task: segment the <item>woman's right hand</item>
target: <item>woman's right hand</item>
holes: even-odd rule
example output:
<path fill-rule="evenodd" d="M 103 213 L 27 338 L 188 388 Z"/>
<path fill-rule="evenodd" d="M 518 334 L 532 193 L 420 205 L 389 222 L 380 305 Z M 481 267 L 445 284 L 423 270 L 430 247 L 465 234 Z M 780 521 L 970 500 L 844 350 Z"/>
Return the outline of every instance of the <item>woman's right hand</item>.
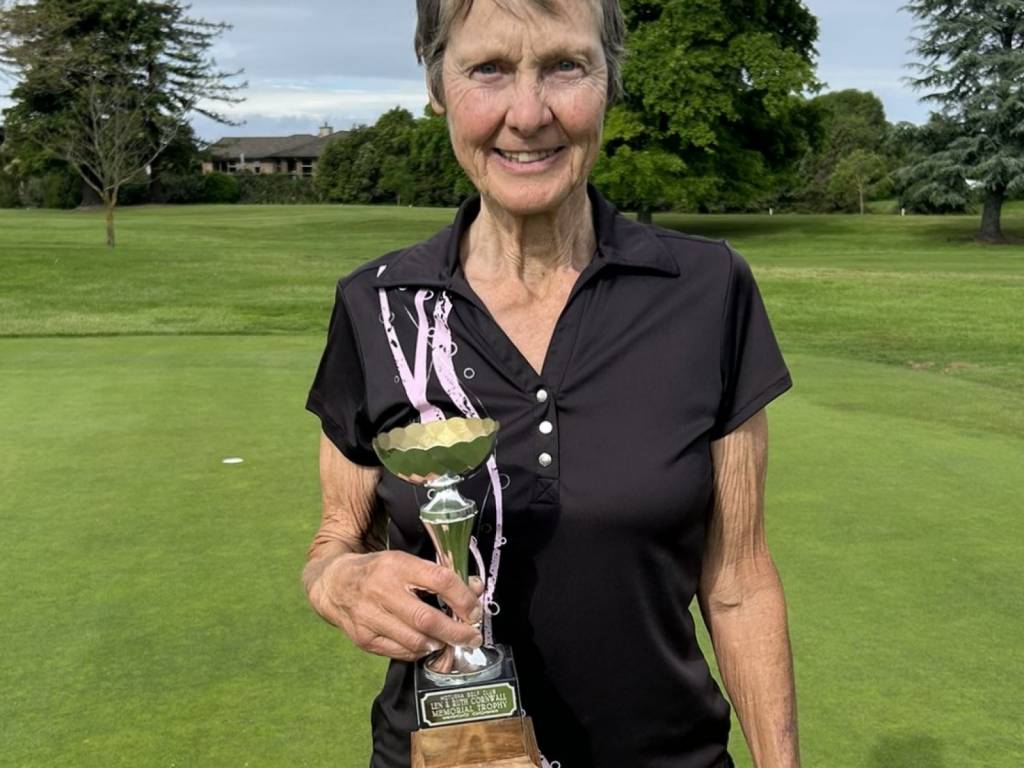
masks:
<path fill-rule="evenodd" d="M 483 640 L 476 626 L 482 617 L 479 593 L 483 591 L 479 579 L 472 579 L 473 587 L 467 586 L 454 572 L 435 563 L 403 552 L 385 551 L 365 554 L 349 553 L 336 554 L 325 564 L 309 588 L 309 598 L 316 611 L 326 620 L 342 629 L 358 647 L 370 653 L 405 661 L 414 661 L 447 645 L 478 647 Z M 461 621 L 457 621 L 422 600 L 416 592 L 436 593 Z"/>

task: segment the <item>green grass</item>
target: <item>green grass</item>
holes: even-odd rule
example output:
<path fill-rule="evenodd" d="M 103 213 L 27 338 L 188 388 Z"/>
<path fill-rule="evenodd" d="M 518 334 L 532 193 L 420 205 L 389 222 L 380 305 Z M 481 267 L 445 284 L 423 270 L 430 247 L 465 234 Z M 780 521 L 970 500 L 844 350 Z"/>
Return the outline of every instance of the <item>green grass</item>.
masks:
<path fill-rule="evenodd" d="M 367 259 L 429 235 L 451 220 L 451 211 L 329 206 L 291 207 L 132 208 L 120 213 L 120 245 L 113 253 L 102 245 L 102 224 L 97 214 L 0 210 L 0 335 L 53 335 L 315 333 L 323 329 L 335 279 Z M 1024 335 L 1020 331 L 1024 298 L 1024 246 L 980 246 L 970 239 L 978 224 L 975 217 L 781 216 L 664 216 L 658 222 L 708 236 L 728 238 L 753 263 L 765 294 L 772 299 L 773 319 L 788 348 L 899 365 L 930 364 L 938 372 L 955 363 L 952 375 L 1015 389 L 1024 378 Z M 1006 231 L 1024 233 L 1024 208 L 1011 207 Z"/>
<path fill-rule="evenodd" d="M 210 337 L 13 340 L 0 341 L 4 394 L 0 399 L 0 480 L 5 491 L 2 560 L 4 647 L 0 662 L 0 719 L 4 724 L 2 766 L 276 766 L 365 764 L 369 697 L 382 678 L 382 665 L 366 661 L 306 609 L 298 576 L 316 517 L 314 423 L 302 415 L 303 389 L 319 343 L 308 337 Z M 242 466 L 222 465 L 226 456 L 244 457 Z"/>
<path fill-rule="evenodd" d="M 0 673 L 3 766 L 365 766 L 369 705 L 383 674 L 382 663 L 359 653 L 307 609 L 297 577 L 318 516 L 314 419 L 301 408 L 320 348 L 335 278 L 364 260 L 428 235 L 450 220 L 451 211 L 337 207 L 129 209 L 120 216 L 121 247 L 106 251 L 100 218 L 88 213 L 0 211 L 0 519 L 0 615 L 4 626 Z M 659 222 L 731 241 L 753 265 L 796 385 L 769 409 L 772 434 L 767 506 L 770 541 L 786 585 L 796 663 L 805 765 L 829 768 L 1014 768 L 1024 762 L 1019 671 L 1023 666 L 1020 490 L 1024 476 L 1024 247 L 981 247 L 970 241 L 975 219 L 878 216 L 664 217 Z M 1024 233 L 1024 206 L 1007 215 L 1007 230 Z M 738 733 L 733 743 L 741 766 L 750 766 Z M 246 463 L 227 467 L 220 459 L 236 455 Z"/>

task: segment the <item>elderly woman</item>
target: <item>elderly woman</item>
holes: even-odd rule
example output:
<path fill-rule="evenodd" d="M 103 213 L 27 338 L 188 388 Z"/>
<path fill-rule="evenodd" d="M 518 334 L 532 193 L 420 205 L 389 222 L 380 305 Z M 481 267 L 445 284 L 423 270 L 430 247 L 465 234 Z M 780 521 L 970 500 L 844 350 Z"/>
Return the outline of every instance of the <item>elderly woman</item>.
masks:
<path fill-rule="evenodd" d="M 456 156 L 480 194 L 462 205 L 452 225 L 426 241 L 379 258 L 339 281 L 326 349 L 306 406 L 321 418 L 322 525 L 311 547 L 303 578 L 312 606 L 364 650 L 393 659 L 372 713 L 374 767 L 408 766 L 410 731 L 415 728 L 412 663 L 446 644 L 504 643 L 515 652 L 523 701 L 547 761 L 562 768 L 727 767 L 730 710 L 698 647 L 689 607 L 696 595 L 729 694 L 759 768 L 799 765 L 794 690 L 783 589 L 764 540 L 763 504 L 767 451 L 765 405 L 792 386 L 749 267 L 727 244 L 638 224 L 617 213 L 586 180 L 599 151 L 605 109 L 618 92 L 624 26 L 617 0 L 419 0 L 416 49 L 426 65 L 432 108 L 446 116 Z M 397 425 L 460 415 L 495 418 L 502 424 L 494 457 L 461 488 L 481 506 L 474 548 L 483 572 L 469 587 L 432 560 L 432 546 L 417 517 L 423 491 L 379 470 L 371 438 Z M 451 619 L 421 595 L 435 593 L 462 621 Z"/>

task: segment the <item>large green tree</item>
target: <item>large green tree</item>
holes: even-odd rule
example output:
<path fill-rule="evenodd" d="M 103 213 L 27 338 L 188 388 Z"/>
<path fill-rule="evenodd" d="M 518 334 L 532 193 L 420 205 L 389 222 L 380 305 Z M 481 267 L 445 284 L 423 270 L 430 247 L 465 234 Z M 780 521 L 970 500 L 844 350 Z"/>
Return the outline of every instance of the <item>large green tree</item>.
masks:
<path fill-rule="evenodd" d="M 316 186 L 323 199 L 344 203 L 387 203 L 452 206 L 474 191 L 455 158 L 444 118 L 433 114 L 428 107 L 425 116 L 417 119 L 405 109 L 395 108 L 382 115 L 374 125 L 356 127 L 328 144 L 317 166 Z"/>
<path fill-rule="evenodd" d="M 373 144 L 374 134 L 371 126 L 356 126 L 345 134 L 332 139 L 325 148 L 317 164 L 314 183 L 321 197 L 330 202 L 366 204 L 372 202 L 372 192 L 376 184 L 377 171 L 373 168 L 367 168 L 368 160 L 378 154 Z"/>
<path fill-rule="evenodd" d="M 448 131 L 446 117 L 437 115 L 427 106 L 422 117 L 416 120 L 416 128 L 411 137 L 409 168 L 416 181 L 416 203 L 423 205 L 454 206 L 476 191 L 456 159 Z"/>
<path fill-rule="evenodd" d="M 377 180 L 374 196 L 383 201 L 392 201 L 399 205 L 412 203 L 415 197 L 415 179 L 409 167 L 409 158 L 412 136 L 416 128 L 415 119 L 409 111 L 399 107 L 388 111 L 381 116 L 375 125 L 376 143 L 382 155 L 376 172 Z"/>
<path fill-rule="evenodd" d="M 703 208 L 730 208 L 769 204 L 790 181 L 795 162 L 805 153 L 814 117 L 800 94 L 816 85 L 814 66 L 817 20 L 799 0 L 622 0 L 629 34 L 623 76 L 626 94 L 623 101 L 609 110 L 603 151 L 593 177 L 619 205 L 635 208 L 646 221 L 653 209 L 673 205 Z"/>
<path fill-rule="evenodd" d="M 121 186 L 148 170 L 158 174 L 162 151 L 173 142 L 192 112 L 223 122 L 230 122 L 216 106 L 239 101 L 238 91 L 245 86 L 232 80 L 238 73 L 221 71 L 209 53 L 227 26 L 188 16 L 189 6 L 179 0 L 40 0 L 11 3 L 0 10 L 0 62 L 17 80 L 11 94 L 14 105 L 3 112 L 10 141 L 28 157 L 40 149 L 71 164 L 108 209 L 108 243 L 113 245 L 113 213 Z"/>
<path fill-rule="evenodd" d="M 903 7 L 918 19 L 920 31 L 913 50 L 921 59 L 915 65 L 918 75 L 909 79 L 914 86 L 926 92 L 924 99 L 937 105 L 939 113 L 955 128 L 955 136 L 945 148 L 924 159 L 909 171 L 915 177 L 927 176 L 942 184 L 945 178 L 954 186 L 974 183 L 983 194 L 983 211 L 979 238 L 986 241 L 1002 241 L 1001 212 L 1006 198 L 1024 190 L 1024 0 L 913 0 Z"/>
<path fill-rule="evenodd" d="M 810 100 L 808 106 L 817 113 L 820 131 L 813 148 L 801 159 L 799 200 L 803 206 L 814 210 L 830 210 L 836 207 L 847 207 L 850 201 L 845 194 L 837 196 L 833 179 L 841 163 L 856 152 L 881 153 L 890 129 L 882 102 L 874 93 L 848 89 L 821 94 Z"/>

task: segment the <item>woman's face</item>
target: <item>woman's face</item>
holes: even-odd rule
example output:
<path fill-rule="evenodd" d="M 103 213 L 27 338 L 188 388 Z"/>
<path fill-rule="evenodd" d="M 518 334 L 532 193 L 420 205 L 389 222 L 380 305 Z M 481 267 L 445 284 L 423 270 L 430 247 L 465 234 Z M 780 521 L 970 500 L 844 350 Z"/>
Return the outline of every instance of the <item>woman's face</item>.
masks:
<path fill-rule="evenodd" d="M 560 13 L 551 17 L 525 2 L 508 2 L 514 14 L 498 6 L 494 0 L 476 0 L 467 18 L 452 31 L 445 54 L 443 74 L 445 106 L 434 103 L 435 111 L 446 111 L 455 154 L 474 185 L 491 204 L 513 215 L 528 215 L 557 209 L 587 178 L 600 149 L 607 90 L 607 73 L 598 20 L 591 3 L 584 0 L 559 0 Z"/>

